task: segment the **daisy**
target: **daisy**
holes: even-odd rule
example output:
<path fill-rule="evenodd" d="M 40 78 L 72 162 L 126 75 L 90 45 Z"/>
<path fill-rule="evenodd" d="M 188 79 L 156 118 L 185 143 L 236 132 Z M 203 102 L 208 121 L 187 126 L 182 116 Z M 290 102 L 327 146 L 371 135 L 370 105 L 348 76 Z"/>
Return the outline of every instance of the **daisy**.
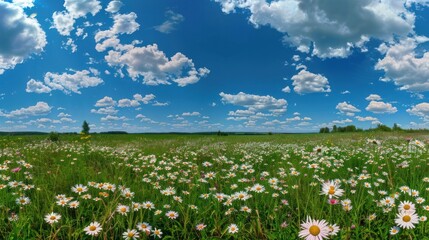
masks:
<path fill-rule="evenodd" d="M 397 219 L 396 217 L 395 222 L 399 227 L 407 229 L 414 228 L 415 228 L 414 224 L 416 224 L 419 222 L 417 214 L 408 212 L 399 212 L 401 213 L 397 214 Z"/>
<path fill-rule="evenodd" d="M 150 209 L 148 210 L 153 209 L 155 208 L 155 206 L 152 202 L 148 201 L 147 201 L 143 203 L 142 202 L 142 207 L 145 209 Z"/>
<path fill-rule="evenodd" d="M 78 184 L 72 187 L 72 191 L 79 194 L 80 196 L 80 194 L 88 191 L 88 188 L 85 186 L 81 184 Z"/>
<path fill-rule="evenodd" d="M 46 214 L 44 219 L 47 223 L 51 224 L 56 223 L 61 219 L 61 215 L 60 215 L 56 213 L 52 212 L 48 214 Z"/>
<path fill-rule="evenodd" d="M 90 225 L 85 228 L 84 229 L 84 230 L 87 235 L 96 236 L 97 236 L 102 229 L 100 226 L 100 223 L 96 222 L 91 222 Z"/>
<path fill-rule="evenodd" d="M 423 222 L 426 221 L 427 221 L 427 217 L 425 216 L 421 216 L 419 219 L 419 221 Z"/>
<path fill-rule="evenodd" d="M 73 201 L 68 204 L 70 208 L 77 208 L 79 206 L 79 202 L 77 201 Z"/>
<path fill-rule="evenodd" d="M 137 227 L 140 231 L 148 233 L 150 233 L 151 229 L 152 231 L 152 226 L 151 226 L 146 222 L 139 222 L 138 224 L 137 222 Z"/>
<path fill-rule="evenodd" d="M 399 208 L 399 212 L 406 212 L 404 211 L 408 212 L 413 213 L 415 212 L 415 206 L 412 202 L 408 201 L 404 201 L 402 202 L 401 202 L 398 208 Z"/>
<path fill-rule="evenodd" d="M 330 231 L 329 234 L 331 236 L 336 236 L 340 229 L 339 226 L 335 225 L 337 224 L 331 224 L 333 225 L 328 225 L 329 231 Z"/>
<path fill-rule="evenodd" d="M 206 228 L 206 225 L 202 223 L 196 225 L 196 230 L 201 231 L 205 228 Z"/>
<path fill-rule="evenodd" d="M 392 235 L 396 235 L 398 232 L 399 234 L 400 228 L 396 226 L 392 227 L 390 230 L 390 234 Z"/>
<path fill-rule="evenodd" d="M 162 236 L 162 231 L 159 229 L 155 228 L 152 232 L 152 236 L 161 238 Z"/>
<path fill-rule="evenodd" d="M 173 211 L 168 211 L 166 214 L 167 217 L 171 219 L 176 219 L 179 215 L 177 212 Z"/>
<path fill-rule="evenodd" d="M 328 198 L 336 197 L 340 197 L 343 195 L 344 191 L 345 190 L 340 189 L 340 184 L 333 181 L 323 182 L 322 188 L 321 195 L 327 195 L 330 197 Z"/>
<path fill-rule="evenodd" d="M 236 224 L 231 224 L 228 228 L 228 232 L 233 234 L 237 233 L 239 229 Z"/>
<path fill-rule="evenodd" d="M 31 202 L 29 198 L 24 196 L 23 196 L 21 197 L 20 197 L 16 199 L 16 203 L 19 205 L 27 205 Z"/>
<path fill-rule="evenodd" d="M 138 230 L 132 229 L 133 230 L 127 229 L 127 231 L 122 234 L 123 238 L 127 240 L 132 240 L 130 239 L 134 240 L 138 239 L 140 237 L 138 232 L 136 231 Z"/>
<path fill-rule="evenodd" d="M 240 211 L 247 212 L 247 213 L 251 213 L 252 210 L 248 207 L 246 206 L 242 206 L 244 207 L 241 207 Z"/>
<path fill-rule="evenodd" d="M 301 225 L 301 229 L 302 229 L 299 233 L 299 237 L 304 238 L 307 240 L 321 240 L 328 237 L 330 233 L 330 229 L 328 226 L 327 222 L 324 220 L 316 220 L 312 219 L 308 216 L 306 222 L 302 223 Z"/>
<path fill-rule="evenodd" d="M 129 207 L 124 205 L 121 205 L 120 203 L 116 209 L 116 211 L 122 215 L 127 215 L 127 214 L 129 211 Z"/>

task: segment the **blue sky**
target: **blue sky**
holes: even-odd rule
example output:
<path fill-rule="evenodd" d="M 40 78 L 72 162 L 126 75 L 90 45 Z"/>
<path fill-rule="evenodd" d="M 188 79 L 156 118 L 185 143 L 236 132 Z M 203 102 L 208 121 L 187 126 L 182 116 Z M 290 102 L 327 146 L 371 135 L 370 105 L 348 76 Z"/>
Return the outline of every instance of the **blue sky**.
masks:
<path fill-rule="evenodd" d="M 88 0 L 41 1 L 37 0 L 0 1 L 0 131 L 80 131 L 83 120 L 90 122 L 91 131 L 123 130 L 128 132 L 215 131 L 311 132 L 325 126 L 354 124 L 365 129 L 381 123 L 391 126 L 396 122 L 405 128 L 429 128 L 429 102 L 426 98 L 429 85 L 429 0 L 337 0 L 333 1 L 287 0 L 270 1 L 266 0 L 146 0 L 142 1 L 120 0 L 108 1 Z"/>

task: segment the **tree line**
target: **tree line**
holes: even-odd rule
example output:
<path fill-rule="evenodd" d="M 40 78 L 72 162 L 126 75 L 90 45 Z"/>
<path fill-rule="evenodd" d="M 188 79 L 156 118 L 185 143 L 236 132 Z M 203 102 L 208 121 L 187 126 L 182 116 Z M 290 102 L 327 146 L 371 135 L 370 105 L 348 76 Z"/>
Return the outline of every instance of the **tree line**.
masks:
<path fill-rule="evenodd" d="M 394 123 L 393 127 L 391 128 L 387 126 L 382 124 L 378 124 L 376 128 L 370 128 L 366 130 L 362 129 L 363 128 L 358 128 L 354 125 L 348 125 L 343 127 L 339 126 L 333 125 L 332 129 L 328 127 L 324 127 L 320 128 L 319 133 L 323 133 L 352 132 L 365 132 L 363 131 L 369 132 L 373 131 L 388 132 L 407 131 L 414 131 L 412 130 L 405 130 L 401 128 L 398 124 Z"/>

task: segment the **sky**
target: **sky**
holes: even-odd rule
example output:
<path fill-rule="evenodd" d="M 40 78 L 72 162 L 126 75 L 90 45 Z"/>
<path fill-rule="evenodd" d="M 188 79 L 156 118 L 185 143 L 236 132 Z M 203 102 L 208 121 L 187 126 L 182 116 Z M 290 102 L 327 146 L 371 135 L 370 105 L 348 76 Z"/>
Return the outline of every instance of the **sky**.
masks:
<path fill-rule="evenodd" d="M 111 0 L 64 0 L 52 1 L 30 0 L 0 0 L 0 131 L 80 132 L 84 119 L 90 124 L 91 132 L 115 131 L 140 132 L 196 132 L 205 131 L 284 132 L 316 132 L 322 127 L 354 125 L 366 129 L 382 124 L 391 126 L 395 123 L 404 128 L 429 128 L 429 101 L 426 97 L 429 87 L 429 0 L 197 0 Z"/>

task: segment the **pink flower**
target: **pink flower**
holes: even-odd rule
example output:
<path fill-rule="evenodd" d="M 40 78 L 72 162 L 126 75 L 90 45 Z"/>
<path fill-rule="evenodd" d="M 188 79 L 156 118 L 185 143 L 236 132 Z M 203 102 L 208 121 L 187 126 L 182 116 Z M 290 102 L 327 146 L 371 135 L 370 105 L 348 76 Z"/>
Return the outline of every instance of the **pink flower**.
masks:
<path fill-rule="evenodd" d="M 11 172 L 15 173 L 20 171 L 22 169 L 19 167 L 12 169 Z"/>
<path fill-rule="evenodd" d="M 339 203 L 339 200 L 332 198 L 330 199 L 328 199 L 328 203 L 331 205 L 335 205 Z"/>

